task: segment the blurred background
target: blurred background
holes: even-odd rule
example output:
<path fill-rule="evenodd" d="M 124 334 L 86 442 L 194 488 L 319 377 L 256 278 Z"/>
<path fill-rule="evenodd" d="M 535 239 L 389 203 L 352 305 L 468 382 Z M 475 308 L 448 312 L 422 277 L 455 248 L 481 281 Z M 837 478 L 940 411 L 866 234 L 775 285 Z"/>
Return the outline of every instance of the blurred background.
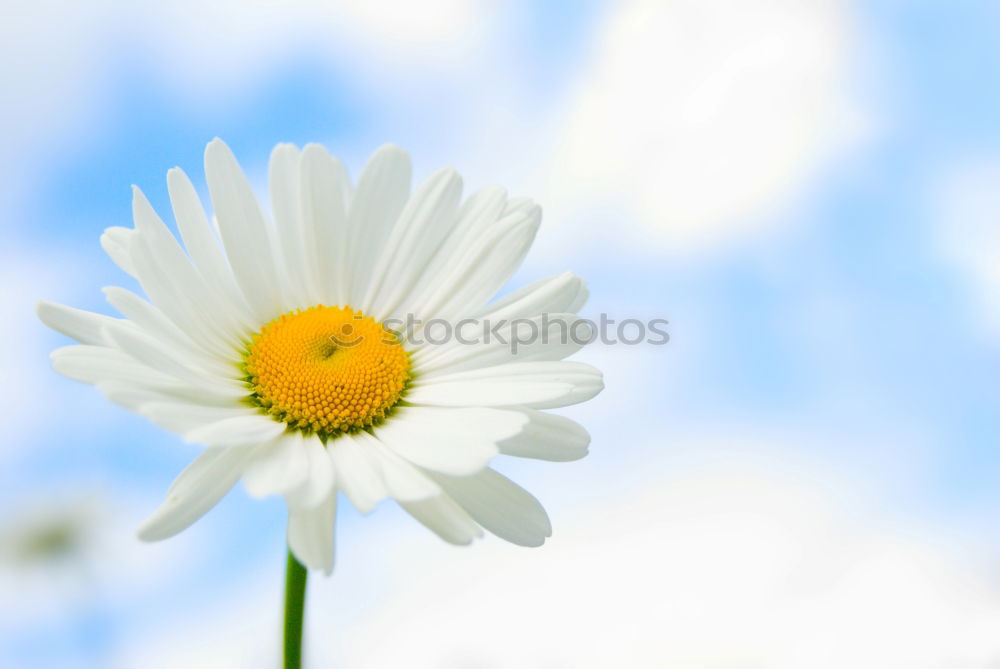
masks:
<path fill-rule="evenodd" d="M 0 23 L 0 223 L 3 227 L 0 421 L 0 667 L 277 667 L 285 519 L 280 501 L 253 502 L 239 487 L 192 529 L 164 543 L 140 545 L 133 531 L 197 450 L 49 370 L 48 351 L 68 341 L 37 323 L 33 305 L 42 298 L 110 314 L 99 288 L 132 282 L 103 255 L 97 239 L 107 225 L 131 225 L 129 184 L 138 184 L 167 217 L 166 169 L 180 165 L 203 187 L 203 145 L 216 135 L 228 141 L 263 195 L 269 149 L 277 142 L 323 142 L 357 173 L 370 151 L 389 140 L 412 152 L 418 177 L 449 164 L 465 175 L 467 192 L 495 182 L 542 202 L 546 216 L 538 242 L 511 287 L 570 268 L 588 278 L 593 296 L 584 315 L 670 319 L 668 346 L 592 346 L 577 356 L 604 369 L 608 389 L 594 401 L 566 412 L 590 428 L 591 456 L 577 463 L 499 462 L 499 468 L 539 496 L 554 519 L 555 535 L 541 550 L 519 549 L 491 537 L 463 549 L 447 546 L 388 503 L 365 518 L 341 505 L 336 572 L 312 579 L 306 632 L 309 666 L 446 668 L 575 667 L 981 669 L 1000 667 L 1000 122 L 1000 4 L 980 1 L 674 0 L 468 2 L 461 0 L 314 2 L 7 2 Z"/>

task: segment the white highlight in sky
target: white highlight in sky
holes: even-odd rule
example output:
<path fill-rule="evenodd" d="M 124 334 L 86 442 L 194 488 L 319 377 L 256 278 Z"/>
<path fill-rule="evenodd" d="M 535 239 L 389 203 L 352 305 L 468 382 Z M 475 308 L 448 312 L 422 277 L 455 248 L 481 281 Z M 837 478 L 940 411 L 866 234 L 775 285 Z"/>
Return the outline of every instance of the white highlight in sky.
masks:
<path fill-rule="evenodd" d="M 550 168 L 558 203 L 574 203 L 581 210 L 598 204 L 638 218 L 666 239 L 668 248 L 701 248 L 724 240 L 759 223 L 759 219 L 800 193 L 816 171 L 860 136 L 860 113 L 847 88 L 855 57 L 851 19 L 844 4 L 830 0 L 804 3 L 797 0 L 754 0 L 736 3 L 719 0 L 634 1 L 613 5 L 590 61 L 579 77 L 578 91 L 565 107 L 563 139 Z"/>
<path fill-rule="evenodd" d="M 994 159 L 968 163 L 954 167 L 951 173 L 943 179 L 939 189 L 937 207 L 937 231 L 936 246 L 941 249 L 943 257 L 954 266 L 969 288 L 970 304 L 975 320 L 981 323 L 988 336 L 994 339 L 1000 338 L 1000 160 Z"/>

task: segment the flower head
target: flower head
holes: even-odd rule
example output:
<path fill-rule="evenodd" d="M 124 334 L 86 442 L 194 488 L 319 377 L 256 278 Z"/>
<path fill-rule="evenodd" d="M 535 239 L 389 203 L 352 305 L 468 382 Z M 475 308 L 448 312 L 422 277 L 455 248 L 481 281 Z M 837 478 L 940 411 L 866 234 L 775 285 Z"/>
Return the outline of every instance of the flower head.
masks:
<path fill-rule="evenodd" d="M 120 287 L 104 289 L 120 319 L 43 301 L 38 315 L 49 326 L 81 342 L 52 353 L 56 371 L 97 387 L 107 398 L 206 448 L 174 481 L 165 501 L 138 530 L 144 540 L 169 538 L 201 517 L 241 479 L 253 496 L 283 495 L 289 510 L 288 542 L 296 557 L 308 567 L 332 570 L 334 520 L 338 491 L 365 513 L 387 496 L 448 542 L 465 545 L 485 529 L 515 544 L 540 545 L 551 532 L 547 515 L 534 497 L 487 466 L 496 454 L 567 461 L 584 456 L 590 437 L 577 423 L 541 410 L 589 400 L 603 388 L 600 372 L 585 364 L 563 360 L 582 345 L 564 335 L 587 296 L 582 280 L 569 273 L 535 282 L 499 300 L 489 302 L 518 267 L 532 242 L 541 212 L 530 200 L 508 198 L 504 190 L 491 186 L 461 201 L 462 181 L 452 169 L 439 170 L 410 194 L 410 162 L 403 150 L 387 145 L 376 151 L 352 185 L 344 166 L 319 145 L 275 147 L 268 174 L 272 216 L 266 216 L 228 146 L 216 139 L 206 148 L 205 169 L 215 217 L 210 221 L 185 173 L 170 169 L 167 186 L 182 245 L 136 188 L 133 200 L 134 229 L 109 227 L 100 242 L 112 259 L 141 285 L 145 298 Z M 472 342 L 464 336 L 430 342 L 429 322 L 464 325 L 493 321 L 492 337 Z M 525 323 L 540 335 L 513 348 L 506 339 Z M 548 337 L 548 328 L 558 328 L 563 337 Z"/>

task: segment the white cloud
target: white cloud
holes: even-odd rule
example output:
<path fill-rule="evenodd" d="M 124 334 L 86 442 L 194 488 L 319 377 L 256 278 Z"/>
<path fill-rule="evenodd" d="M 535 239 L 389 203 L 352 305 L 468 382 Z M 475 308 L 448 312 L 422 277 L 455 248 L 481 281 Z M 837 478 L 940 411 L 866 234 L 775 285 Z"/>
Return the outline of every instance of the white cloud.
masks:
<path fill-rule="evenodd" d="M 856 68 L 855 32 L 847 5 L 831 0 L 805 3 L 794 0 L 755 0 L 750 2 L 634 0 L 616 5 L 606 21 L 589 65 L 581 72 L 578 89 L 555 123 L 563 138 L 550 166 L 553 198 L 561 208 L 611 207 L 623 218 L 637 217 L 671 249 L 705 248 L 756 227 L 767 214 L 795 197 L 826 162 L 860 137 L 861 114 L 847 86 Z"/>
<path fill-rule="evenodd" d="M 22 115 L 19 129 L 51 133 L 51 122 L 72 123 L 83 105 L 101 104 L 103 91 L 94 87 L 103 82 L 107 73 L 132 60 L 151 66 L 187 100 L 207 103 L 259 82 L 263 76 L 305 53 L 364 80 L 421 69 L 424 76 L 443 76 L 452 71 L 471 69 L 471 61 L 484 52 L 500 21 L 498 5 L 474 0 L 432 0 L 417 5 L 399 0 L 329 2 L 306 0 L 291 2 L 225 0 L 208 4 L 194 0 L 140 5 L 119 0 L 105 0 L 85 6 L 56 0 L 20 6 L 0 28 L 4 40 L 0 52 L 5 58 L 0 75 Z M 53 118 L 37 116 L 41 112 L 50 112 Z M 63 107 L 73 99 L 73 110 Z"/>
<path fill-rule="evenodd" d="M 936 241 L 944 259 L 953 265 L 966 281 L 969 288 L 971 310 L 990 338 L 1000 337 L 1000 159 L 969 162 L 954 168 L 950 174 L 943 178 L 938 192 Z"/>
<path fill-rule="evenodd" d="M 493 542 L 468 559 L 446 559 L 416 542 L 396 547 L 397 584 L 390 600 L 350 634 L 348 667 L 678 667 L 859 668 L 986 667 L 1000 659 L 1000 619 L 987 571 L 971 571 L 926 531 L 897 528 L 890 520 L 873 518 L 872 506 L 856 506 L 839 498 L 855 491 L 826 492 L 827 479 L 718 466 L 671 476 L 612 506 L 582 508 L 571 523 L 561 522 L 552 543 L 541 551 L 522 551 Z"/>
<path fill-rule="evenodd" d="M 115 76 L 144 75 L 182 108 L 233 104 L 298 58 L 310 56 L 320 69 L 326 66 L 377 99 L 394 98 L 399 89 L 411 90 L 431 81 L 467 80 L 483 71 L 503 17 L 497 4 L 472 0 L 434 0 L 417 4 L 398 0 L 334 3 L 312 0 L 290 2 L 225 0 L 211 3 L 189 0 L 159 3 L 133 3 L 120 0 L 100 0 L 85 5 L 61 0 L 45 0 L 11 7 L 0 26 L 0 76 L 7 102 L 0 113 L 0 138 L 12 159 L 0 168 L 0 205 L 14 209 L 31 194 L 45 165 L 81 139 L 94 140 L 94 133 L 103 130 Z M 313 85 L 332 87 L 335 83 L 318 77 Z"/>
<path fill-rule="evenodd" d="M 7 196 L 19 199 L 63 139 L 99 124 L 111 74 L 127 59 L 152 68 L 156 83 L 183 105 L 208 106 L 231 103 L 301 54 L 325 62 L 387 109 L 407 108 L 383 130 L 419 149 L 422 160 L 437 161 L 441 152 L 465 167 L 471 177 L 524 185 L 562 219 L 598 206 L 618 220 L 640 220 L 672 249 L 709 245 L 757 227 L 768 211 L 795 197 L 826 162 L 857 139 L 860 114 L 848 86 L 857 75 L 856 33 L 848 7 L 836 1 L 754 0 L 744 3 L 634 0 L 610 4 L 568 95 L 551 86 L 542 100 L 529 74 L 532 63 L 517 35 L 528 26 L 525 6 L 470 0 L 347 2 L 176 2 L 140 5 L 107 0 L 96 4 L 52 2 L 23 5 L 3 28 L 3 84 L 16 105 L 4 112 L 5 142 L 17 160 Z M 535 180 L 523 181 L 532 164 L 542 166 Z"/>
<path fill-rule="evenodd" d="M 878 503 L 854 486 L 793 462 L 770 468 L 745 455 L 723 464 L 710 458 L 650 469 L 626 492 L 598 496 L 599 504 L 579 497 L 572 513 L 557 511 L 556 534 L 545 548 L 528 551 L 491 539 L 465 550 L 447 546 L 398 513 L 340 528 L 339 564 L 331 579 L 314 578 L 309 595 L 307 646 L 314 666 L 387 667 L 721 667 L 906 669 L 987 668 L 1000 660 L 1000 620 L 993 572 L 972 558 L 976 550 L 960 539 L 880 514 Z M 211 609 L 177 613 L 131 639 L 119 658 L 122 667 L 141 658 L 143 666 L 271 667 L 278 647 L 276 574 L 262 574 L 218 595 Z M 708 444 L 691 444 L 690 452 L 719 452 Z"/>

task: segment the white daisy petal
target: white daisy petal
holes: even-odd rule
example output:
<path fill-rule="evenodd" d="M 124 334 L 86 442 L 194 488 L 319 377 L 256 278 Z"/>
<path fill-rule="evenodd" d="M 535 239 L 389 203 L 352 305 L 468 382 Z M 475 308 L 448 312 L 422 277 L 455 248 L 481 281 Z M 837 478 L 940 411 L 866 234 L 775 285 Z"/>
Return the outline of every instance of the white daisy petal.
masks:
<path fill-rule="evenodd" d="M 417 468 L 402 458 L 372 435 L 363 431 L 353 435 L 354 439 L 359 442 L 377 458 L 380 470 L 388 495 L 398 501 L 416 501 L 441 495 L 441 488 Z"/>
<path fill-rule="evenodd" d="M 428 263 L 455 226 L 462 189 L 462 180 L 452 169 L 441 169 L 421 185 L 407 203 L 386 242 L 374 271 L 368 294 L 364 300 L 370 314 L 381 320 L 390 315 L 405 301 L 411 288 L 416 285 Z"/>
<path fill-rule="evenodd" d="M 472 476 L 452 477 L 436 474 L 431 474 L 450 497 L 466 510 L 473 519 L 487 530 L 505 540 L 518 545 L 532 547 L 542 545 L 551 534 L 551 524 L 543 507 L 531 494 L 502 475 L 489 468 Z"/>
<path fill-rule="evenodd" d="M 122 351 L 101 346 L 83 345 L 74 345 L 57 349 L 50 354 L 54 370 L 72 379 L 86 383 L 93 384 L 116 381 L 132 384 L 141 388 L 169 387 L 179 385 L 177 380 L 138 362 Z"/>
<path fill-rule="evenodd" d="M 544 379 L 531 381 L 527 381 L 520 378 L 510 379 L 502 377 L 498 380 L 480 381 L 458 381 L 424 385 L 410 390 L 407 396 L 407 401 L 416 405 L 447 407 L 489 406 L 498 407 L 523 405 L 532 407 L 547 406 L 573 394 L 573 386 L 568 383 Z"/>
<path fill-rule="evenodd" d="M 213 356 L 200 347 L 184 333 L 157 308 L 137 295 L 123 288 L 113 286 L 102 289 L 109 303 L 131 322 L 151 337 L 163 342 L 170 348 L 182 352 L 186 359 L 190 364 L 222 378 L 240 376 L 235 355 L 233 360 L 220 360 L 218 356 Z"/>
<path fill-rule="evenodd" d="M 338 305 L 348 303 L 348 264 L 350 260 L 350 248 L 345 242 L 347 238 L 347 196 L 349 192 L 349 180 L 346 168 L 323 147 L 317 144 L 309 144 L 303 150 L 301 162 L 302 204 L 302 216 L 312 227 L 309 251 L 315 256 L 316 276 L 319 286 L 318 303 Z"/>
<path fill-rule="evenodd" d="M 325 500 L 310 508 L 289 508 L 287 539 L 291 551 L 298 561 L 308 568 L 323 570 L 327 575 L 332 572 L 334 562 L 335 540 L 336 495 L 332 491 Z"/>
<path fill-rule="evenodd" d="M 438 429 L 446 433 L 458 436 L 473 435 L 487 435 L 492 440 L 503 440 L 519 433 L 526 423 L 528 418 L 515 412 L 490 408 L 474 407 L 455 409 L 446 409 L 434 407 L 400 406 L 392 416 L 405 419 L 408 424 L 419 424 Z"/>
<path fill-rule="evenodd" d="M 153 304 L 158 308 L 182 331 L 186 333 L 199 345 L 211 353 L 230 359 L 242 342 L 229 340 L 219 333 L 218 329 L 211 326 L 211 317 L 192 298 L 192 293 L 196 288 L 181 285 L 160 263 L 149 246 L 141 235 L 136 234 L 131 237 L 130 252 L 136 264 L 138 279 L 145 293 Z"/>
<path fill-rule="evenodd" d="M 510 198 L 505 204 L 501 216 L 503 217 L 519 213 L 526 213 L 536 206 L 532 199 L 525 197 L 518 197 L 514 198 Z"/>
<path fill-rule="evenodd" d="M 538 317 L 521 319 L 498 328 L 488 321 L 468 323 L 474 330 L 481 333 L 488 327 L 491 334 L 489 343 L 470 344 L 455 338 L 442 345 L 427 344 L 415 352 L 412 358 L 415 370 L 423 377 L 430 379 L 440 375 L 510 363 L 537 360 L 561 360 L 579 351 L 590 339 L 594 328 L 590 323 L 571 314 L 544 314 Z"/>
<path fill-rule="evenodd" d="M 537 206 L 525 212 L 517 212 L 499 221 L 485 230 L 476 241 L 424 297 L 414 303 L 414 311 L 435 318 L 454 320 L 478 311 L 505 284 L 520 265 L 534 238 L 540 222 L 541 213 Z"/>
<path fill-rule="evenodd" d="M 286 433 L 256 449 L 243 474 L 243 483 L 248 493 L 252 496 L 260 498 L 272 495 L 282 495 L 303 485 L 309 475 L 309 459 L 300 437 Z"/>
<path fill-rule="evenodd" d="M 168 538 L 187 528 L 215 505 L 233 486 L 240 477 L 247 461 L 252 454 L 251 449 L 209 449 L 200 454 L 177 478 L 168 491 L 166 501 L 139 527 L 138 536 L 142 541 L 156 541 Z"/>
<path fill-rule="evenodd" d="M 452 232 L 445 241 L 438 256 L 446 263 L 453 259 L 479 237 L 484 230 L 498 221 L 503 213 L 506 200 L 507 192 L 504 188 L 497 186 L 488 186 L 478 191 L 468 198 L 462 205 L 458 215 L 458 220 Z"/>
<path fill-rule="evenodd" d="M 408 197 L 412 170 L 409 158 L 405 151 L 393 145 L 384 145 L 375 151 L 361 172 L 351 202 L 348 217 L 349 236 L 348 243 L 352 251 L 349 275 L 350 283 L 346 288 L 350 304 L 361 304 L 371 281 L 372 269 L 381 253 L 384 244 Z"/>
<path fill-rule="evenodd" d="M 204 406 L 182 401 L 161 401 L 144 404 L 139 407 L 139 412 L 156 424 L 170 431 L 181 433 L 186 433 L 199 428 L 233 418 L 249 416 L 259 416 L 255 409 L 249 407 L 233 406 Z"/>
<path fill-rule="evenodd" d="M 544 313 L 576 313 L 586 303 L 587 291 L 584 280 L 570 272 L 565 272 L 561 274 L 534 282 L 485 307 L 477 317 L 494 321 L 524 318 L 532 318 Z"/>
<path fill-rule="evenodd" d="M 178 401 L 178 397 L 168 397 L 159 392 L 146 388 L 138 388 L 133 385 L 117 381 L 106 381 L 95 386 L 105 398 L 115 404 L 131 411 L 138 412 L 140 406 L 147 403 Z"/>
<path fill-rule="evenodd" d="M 104 336 L 103 328 L 108 325 L 114 324 L 118 319 L 108 316 L 40 300 L 36 308 L 36 312 L 41 321 L 50 328 L 83 344 L 96 345 L 105 345 L 109 343 Z"/>
<path fill-rule="evenodd" d="M 424 407 L 405 407 L 397 410 L 389 420 L 374 429 L 375 436 L 397 454 L 421 467 L 456 475 L 466 475 L 482 470 L 498 452 L 497 442 L 517 434 L 528 419 L 521 414 L 481 408 L 454 409 L 446 410 Z"/>
<path fill-rule="evenodd" d="M 592 366 L 577 362 L 560 361 L 556 362 L 520 362 L 422 379 L 409 390 L 406 399 L 410 404 L 446 407 L 492 406 L 513 406 L 522 405 L 539 409 L 566 406 L 590 399 L 603 389 L 603 375 Z"/>
<path fill-rule="evenodd" d="M 169 196 L 178 228 L 185 246 L 194 264 L 209 285 L 218 287 L 229 300 L 229 304 L 242 325 L 252 325 L 252 319 L 245 300 L 236 283 L 234 277 L 196 191 L 186 174 L 179 168 L 172 168 L 167 175 Z"/>
<path fill-rule="evenodd" d="M 487 467 L 490 461 L 499 451 L 496 444 L 485 439 L 458 440 L 435 435 L 431 429 L 413 430 L 403 425 L 397 420 L 392 428 L 378 433 L 379 439 L 385 443 L 395 452 L 409 461 L 425 468 L 461 476 L 475 473 Z"/>
<path fill-rule="evenodd" d="M 420 311 L 416 306 L 425 296 L 436 293 L 447 282 L 452 271 L 477 244 L 488 228 L 496 223 L 503 212 L 506 199 L 506 190 L 497 186 L 491 186 L 480 190 L 468 198 L 461 206 L 457 215 L 457 221 L 438 249 L 426 264 L 416 282 L 411 285 L 408 298 L 402 304 L 398 311 L 415 312 Z"/>
<path fill-rule="evenodd" d="M 482 536 L 482 529 L 463 508 L 447 495 L 440 496 L 413 502 L 399 502 L 400 506 L 413 517 L 445 541 L 458 545 L 465 545 Z"/>
<path fill-rule="evenodd" d="M 499 443 L 500 452 L 506 455 L 552 461 L 570 461 L 580 459 L 586 455 L 590 440 L 588 432 L 576 422 L 564 417 L 530 409 L 517 408 L 530 419 L 520 433 Z"/>
<path fill-rule="evenodd" d="M 320 294 L 317 279 L 319 275 L 318 258 L 315 252 L 315 235 L 312 226 L 306 222 L 302 209 L 301 152 L 293 144 L 278 144 L 272 152 L 269 163 L 269 189 L 273 215 L 281 247 L 280 270 L 286 281 L 286 292 L 293 302 L 300 305 L 320 303 Z"/>
<path fill-rule="evenodd" d="M 99 391 L 110 401 L 137 413 L 142 405 L 158 403 L 180 403 L 194 406 L 205 407 L 233 408 L 233 398 L 212 393 L 204 388 L 175 383 L 154 388 L 141 386 L 121 380 L 108 380 L 95 384 Z"/>
<path fill-rule="evenodd" d="M 239 415 L 195 428 L 181 435 L 185 440 L 191 443 L 200 443 L 210 446 L 254 446 L 270 441 L 285 431 L 285 425 L 259 414 Z"/>
<path fill-rule="evenodd" d="M 338 488 L 343 491 L 354 506 L 362 513 L 369 513 L 379 501 L 386 498 L 388 494 L 382 475 L 379 461 L 364 444 L 359 442 L 355 435 L 345 434 L 329 442 L 327 451 L 332 459 Z"/>
<path fill-rule="evenodd" d="M 106 334 L 117 347 L 143 364 L 187 383 L 209 387 L 215 392 L 230 393 L 235 399 L 247 396 L 246 385 L 230 377 L 217 376 L 209 372 L 197 369 L 187 363 L 182 353 L 167 347 L 164 343 L 148 335 L 128 321 L 110 324 L 105 330 Z M 121 323 L 130 326 L 124 328 Z"/>
<path fill-rule="evenodd" d="M 286 493 L 286 501 L 292 506 L 299 508 L 308 508 L 316 505 L 326 498 L 335 485 L 335 471 L 331 459 L 319 437 L 313 435 L 305 436 L 300 432 L 289 435 L 290 439 L 297 440 L 306 457 L 308 474 L 300 486 Z"/>
<path fill-rule="evenodd" d="M 116 265 L 127 274 L 136 279 L 137 275 L 130 251 L 131 238 L 135 234 L 135 230 L 117 226 L 113 226 L 106 229 L 100 239 L 101 246 Z"/>
<path fill-rule="evenodd" d="M 239 164 L 227 145 L 218 138 L 209 143 L 205 153 L 205 171 L 214 210 L 218 221 L 222 239 L 234 276 L 258 322 L 265 323 L 282 312 L 283 299 L 272 253 L 272 241 L 267 222 Z"/>
<path fill-rule="evenodd" d="M 233 301 L 217 291 L 216 285 L 206 280 L 198 269 L 193 266 L 173 235 L 156 213 L 140 189 L 133 187 L 133 211 L 138 237 L 143 239 L 161 266 L 187 297 L 209 329 L 226 339 L 246 330 L 248 322 L 241 319 Z"/>

